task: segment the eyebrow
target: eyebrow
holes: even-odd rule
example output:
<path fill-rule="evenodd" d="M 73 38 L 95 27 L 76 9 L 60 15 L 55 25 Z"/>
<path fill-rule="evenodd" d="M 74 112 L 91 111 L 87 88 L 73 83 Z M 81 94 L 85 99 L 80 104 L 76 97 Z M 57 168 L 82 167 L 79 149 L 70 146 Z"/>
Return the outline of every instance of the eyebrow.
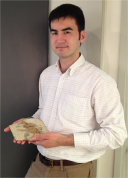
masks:
<path fill-rule="evenodd" d="M 73 31 L 73 29 L 69 27 L 64 29 L 60 30 L 62 31 L 71 30 Z M 52 31 L 56 31 L 58 30 L 52 29 L 51 28 L 51 33 Z"/>

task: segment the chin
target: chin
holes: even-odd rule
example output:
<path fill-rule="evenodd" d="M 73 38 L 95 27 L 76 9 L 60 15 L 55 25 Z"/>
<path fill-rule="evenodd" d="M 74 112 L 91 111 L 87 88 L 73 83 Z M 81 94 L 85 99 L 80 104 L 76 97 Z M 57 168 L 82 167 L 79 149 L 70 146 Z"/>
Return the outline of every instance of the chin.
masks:
<path fill-rule="evenodd" d="M 60 54 L 56 54 L 60 57 L 58 58 L 66 58 L 70 56 L 65 54 L 64 55 Z"/>

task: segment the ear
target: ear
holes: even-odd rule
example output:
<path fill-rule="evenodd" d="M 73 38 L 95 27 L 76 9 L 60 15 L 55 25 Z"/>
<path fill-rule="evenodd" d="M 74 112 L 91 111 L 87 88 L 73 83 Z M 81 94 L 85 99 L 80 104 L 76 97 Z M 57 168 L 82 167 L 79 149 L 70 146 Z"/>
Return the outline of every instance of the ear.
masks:
<path fill-rule="evenodd" d="M 82 30 L 80 34 L 81 34 L 80 39 L 80 43 L 84 43 L 83 42 L 85 39 L 85 30 Z"/>

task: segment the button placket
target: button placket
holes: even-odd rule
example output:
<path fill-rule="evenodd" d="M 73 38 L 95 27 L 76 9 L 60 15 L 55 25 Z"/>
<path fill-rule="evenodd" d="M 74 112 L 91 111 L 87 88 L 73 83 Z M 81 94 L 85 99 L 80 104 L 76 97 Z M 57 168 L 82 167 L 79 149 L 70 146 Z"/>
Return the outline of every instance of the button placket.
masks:
<path fill-rule="evenodd" d="M 52 131 L 54 124 L 55 118 L 56 120 L 57 111 L 59 100 L 63 87 L 65 79 L 63 75 L 61 75 L 58 85 L 58 86 L 55 97 L 53 106 L 50 119 L 48 127 L 48 130 Z"/>

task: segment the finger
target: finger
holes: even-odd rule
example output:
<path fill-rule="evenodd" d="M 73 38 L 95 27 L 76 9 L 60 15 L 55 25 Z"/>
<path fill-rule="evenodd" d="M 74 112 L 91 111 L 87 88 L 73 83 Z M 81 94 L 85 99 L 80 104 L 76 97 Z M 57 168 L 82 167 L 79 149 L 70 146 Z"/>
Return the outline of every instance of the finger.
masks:
<path fill-rule="evenodd" d="M 14 122 L 13 123 L 13 124 L 17 123 L 25 119 L 26 118 L 23 118 L 18 120 Z"/>
<path fill-rule="evenodd" d="M 9 132 L 10 131 L 10 127 L 9 126 L 5 128 L 4 131 L 5 132 Z"/>
<path fill-rule="evenodd" d="M 14 138 L 13 142 L 15 143 L 19 143 L 18 144 L 22 142 L 20 141 L 15 140 L 15 138 Z"/>
<path fill-rule="evenodd" d="M 28 141 L 28 144 L 31 144 L 31 141 Z"/>
<path fill-rule="evenodd" d="M 11 131 L 9 126 L 5 128 L 4 131 L 4 132 L 8 132 Z M 17 123 L 25 119 L 26 118 L 21 118 L 23 119 L 19 119 L 18 121 L 13 122 L 13 124 Z"/>
<path fill-rule="evenodd" d="M 33 141 L 46 139 L 45 134 L 39 134 L 41 135 L 37 135 L 33 137 L 32 138 Z"/>
<path fill-rule="evenodd" d="M 29 141 L 29 145 L 31 142 L 31 144 L 38 145 L 42 145 L 42 141 Z"/>
<path fill-rule="evenodd" d="M 25 143 L 25 141 L 22 141 L 21 144 L 24 145 Z"/>
<path fill-rule="evenodd" d="M 14 138 L 13 142 L 16 143 L 17 142 Z"/>
<path fill-rule="evenodd" d="M 14 138 L 13 142 L 16 143 L 24 145 L 25 143 L 25 141 L 16 141 Z"/>
<path fill-rule="evenodd" d="M 18 144 L 21 144 L 23 142 L 21 141 L 17 141 Z"/>

